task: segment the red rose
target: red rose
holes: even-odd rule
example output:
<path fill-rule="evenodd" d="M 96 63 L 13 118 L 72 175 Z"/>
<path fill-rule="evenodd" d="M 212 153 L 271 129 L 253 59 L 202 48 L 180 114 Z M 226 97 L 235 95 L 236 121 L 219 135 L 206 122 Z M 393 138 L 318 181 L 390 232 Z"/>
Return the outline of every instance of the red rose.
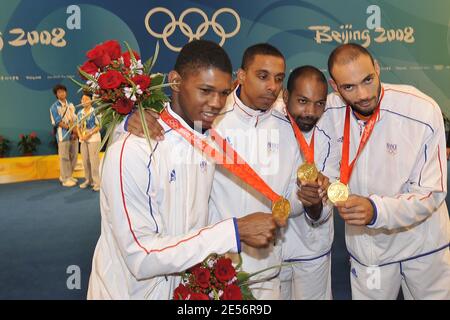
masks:
<path fill-rule="evenodd" d="M 198 293 L 192 292 L 190 298 L 190 300 L 210 300 L 208 296 L 208 295 L 202 293 Z"/>
<path fill-rule="evenodd" d="M 120 98 L 120 99 L 116 101 L 116 103 L 111 107 L 115 110 L 120 114 L 125 115 L 129 114 L 133 108 L 134 104 L 133 101 L 130 100 L 125 98 Z"/>
<path fill-rule="evenodd" d="M 22 135 L 21 133 L 19 136 L 20 139 L 23 139 L 24 137 L 23 133 Z"/>
<path fill-rule="evenodd" d="M 37 137 L 37 136 L 36 132 L 32 132 L 29 136 L 31 136 L 29 137 L 33 139 Z"/>
<path fill-rule="evenodd" d="M 105 89 L 115 89 L 119 87 L 122 83 L 126 82 L 125 78 L 123 76 L 120 72 L 114 70 L 110 70 L 100 75 L 98 81 L 100 88 Z"/>
<path fill-rule="evenodd" d="M 242 294 L 240 289 L 237 285 L 231 284 L 225 288 L 222 297 L 221 295 L 221 300 L 242 300 Z"/>
<path fill-rule="evenodd" d="M 198 267 L 193 270 L 192 271 L 193 274 L 195 278 L 196 283 L 199 287 L 204 288 L 208 288 L 210 283 L 209 284 L 210 278 L 210 271 L 207 269 L 203 267 Z"/>
<path fill-rule="evenodd" d="M 87 52 L 87 56 L 89 60 L 93 62 L 96 65 L 101 68 L 106 66 L 110 64 L 111 60 L 110 56 L 109 56 L 102 45 L 99 45 Z"/>
<path fill-rule="evenodd" d="M 135 84 L 140 86 L 140 89 L 144 91 L 149 87 L 151 83 L 151 79 L 149 76 L 145 75 L 137 75 L 130 79 L 135 83 Z"/>
<path fill-rule="evenodd" d="M 115 40 L 110 40 L 103 43 L 102 46 L 104 50 L 109 56 L 111 60 L 116 60 L 120 58 L 121 54 L 121 47 L 119 43 Z"/>
<path fill-rule="evenodd" d="M 131 63 L 131 58 L 130 53 L 131 52 L 127 51 L 122 54 L 122 55 L 124 62 L 124 63 L 126 67 L 130 67 Z M 136 60 L 139 60 L 140 58 L 139 54 L 134 51 L 133 52 L 134 56 Z"/>
<path fill-rule="evenodd" d="M 86 61 L 80 68 L 82 70 L 87 73 L 91 75 L 95 75 L 98 71 L 98 68 L 96 64 L 90 61 Z"/>
<path fill-rule="evenodd" d="M 190 293 L 191 293 L 189 289 L 187 288 L 182 284 L 181 284 L 174 290 L 174 294 L 173 299 L 176 300 L 185 300 Z"/>
<path fill-rule="evenodd" d="M 214 272 L 217 279 L 222 282 L 226 282 L 230 280 L 236 275 L 236 271 L 232 265 L 232 263 L 231 259 L 227 258 L 219 258 L 216 263 Z"/>

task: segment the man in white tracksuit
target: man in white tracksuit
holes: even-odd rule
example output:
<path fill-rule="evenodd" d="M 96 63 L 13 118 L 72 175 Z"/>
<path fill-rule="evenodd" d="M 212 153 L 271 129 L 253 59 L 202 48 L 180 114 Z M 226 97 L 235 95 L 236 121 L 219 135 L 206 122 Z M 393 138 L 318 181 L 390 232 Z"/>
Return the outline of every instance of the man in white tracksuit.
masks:
<path fill-rule="evenodd" d="M 211 253 L 240 252 L 241 241 L 257 246 L 267 246 L 274 236 L 276 228 L 271 214 L 255 213 L 241 219 L 225 219 L 207 227 L 208 213 L 208 203 L 214 171 L 214 167 L 200 150 L 196 149 L 176 131 L 161 123 L 166 132 L 166 140 L 158 143 L 153 140 L 153 152 L 149 146 L 146 139 L 128 134 L 121 134 L 108 150 L 105 158 L 101 184 L 100 201 L 102 218 L 101 233 L 94 255 L 88 293 L 89 299 L 171 299 L 180 279 L 176 274 L 202 261 Z M 213 42 L 201 40 L 188 43 L 179 54 L 175 68 L 169 75 L 173 93 L 171 106 L 167 106 L 168 113 L 199 139 L 207 139 L 201 132 L 210 128 L 213 121 L 224 105 L 231 86 L 231 62 L 223 49 Z M 201 122 L 200 132 L 193 130 L 193 122 Z"/>
<path fill-rule="evenodd" d="M 302 214 L 291 218 L 285 231 L 282 250 L 284 263 L 296 262 L 291 265 L 283 267 L 280 275 L 282 299 L 287 300 L 293 299 L 298 300 L 305 300 L 332 299 L 331 284 L 331 250 L 334 233 L 332 211 L 332 206 L 327 205 L 318 219 L 310 218 L 307 212 L 303 210 Z M 284 101 L 287 109 L 303 134 L 307 143 L 311 145 L 311 140 L 314 134 L 315 165 L 320 172 L 326 172 L 328 163 L 333 163 L 332 157 L 337 155 L 332 148 L 329 137 L 316 124 L 324 112 L 327 96 L 327 80 L 321 71 L 311 66 L 303 66 L 295 69 L 291 72 L 287 84 L 287 88 L 284 92 Z M 311 205 L 308 200 L 301 198 L 302 204 Z M 306 159 L 302 153 L 302 163 Z M 315 202 L 323 200 L 319 197 Z"/>
<path fill-rule="evenodd" d="M 300 151 L 289 120 L 281 113 L 271 108 L 281 90 L 284 76 L 285 64 L 282 54 L 275 48 L 267 44 L 258 44 L 248 48 L 244 54 L 241 68 L 238 73 L 239 85 L 228 98 L 223 114 L 216 119 L 214 127 L 233 147 L 238 153 L 274 191 L 290 200 L 293 216 L 298 215 L 304 211 L 297 197 L 297 169 L 301 163 Z M 271 201 L 241 180 L 229 174 L 229 172 L 221 168 L 217 168 L 214 179 L 210 202 L 210 214 L 213 222 L 232 217 L 242 217 L 247 212 L 271 210 Z M 282 264 L 282 243 L 284 237 L 281 233 L 274 245 L 266 249 L 257 249 L 242 245 L 243 270 L 253 272 Z M 274 268 L 255 277 L 255 279 L 268 279 L 251 287 L 253 293 L 257 299 L 273 299 L 290 298 L 280 295 L 280 268 Z M 300 241 L 304 243 L 316 238 L 321 238 L 316 231 L 305 223 L 301 224 L 307 234 Z M 292 243 L 292 245 L 307 249 L 300 243 Z M 289 218 L 288 225 L 292 224 L 293 218 Z M 300 219 L 305 219 L 303 214 Z"/>
<path fill-rule="evenodd" d="M 283 55 L 275 48 L 267 44 L 258 44 L 247 49 L 243 59 L 243 67 L 239 72 L 239 85 L 228 98 L 226 108 L 212 125 L 232 146 L 238 153 L 274 191 L 290 200 L 292 211 L 288 226 L 295 216 L 300 216 L 296 220 L 305 236 L 300 240 L 301 244 L 297 246 L 298 238 L 292 236 L 292 245 L 295 249 L 295 256 L 290 254 L 289 258 L 306 258 L 317 257 L 329 250 L 329 243 L 333 236 L 327 232 L 328 223 L 321 223 L 328 220 L 330 208 L 323 208 L 325 213 L 311 219 L 303 215 L 304 209 L 297 195 L 296 176 L 297 169 L 301 163 L 300 151 L 290 123 L 286 115 L 272 108 L 281 90 L 285 66 Z M 215 176 L 210 201 L 211 222 L 232 217 L 241 217 L 255 210 L 271 211 L 271 202 L 260 193 L 243 181 L 218 166 Z M 253 272 L 282 264 L 281 242 L 286 243 L 284 234 L 280 234 L 274 245 L 266 249 L 256 249 L 243 245 L 243 270 Z M 258 280 L 267 279 L 252 287 L 252 292 L 257 299 L 291 299 L 290 295 L 280 295 L 280 287 L 279 268 L 275 268 L 257 276 Z M 326 267 L 317 267 L 315 272 L 320 274 L 311 276 L 306 268 L 299 268 L 306 271 L 302 287 L 309 288 L 314 287 L 313 296 L 305 292 L 300 298 L 311 298 L 319 296 L 329 296 L 327 289 L 329 271 L 327 264 L 328 258 L 320 260 Z M 162 140 L 164 133 L 155 121 L 158 116 L 153 113 L 147 116 L 147 124 L 154 137 Z M 133 115 L 128 122 L 128 131 L 141 136 L 142 130 L 139 117 Z M 320 136 L 327 140 L 318 143 L 318 147 L 323 146 L 328 150 L 330 145 L 326 137 Z M 321 182 L 325 182 L 325 177 L 320 175 Z M 321 227 L 313 226 L 313 220 Z M 324 280 L 318 284 L 319 279 Z"/>
<path fill-rule="evenodd" d="M 449 251 L 450 227 L 448 211 L 445 203 L 447 174 L 444 129 L 441 111 L 434 100 L 412 86 L 383 84 L 379 80 L 380 69 L 368 51 L 359 45 L 347 44 L 336 48 L 329 57 L 328 65 L 335 93 L 329 96 L 326 110 L 318 124 L 341 150 L 347 104 L 351 109 L 349 120 L 350 125 L 349 162 L 354 159 L 368 118 L 375 113 L 379 104 L 379 112 L 371 135 L 357 160 L 349 181 L 350 195 L 348 200 L 337 204 L 340 215 L 346 222 L 346 244 L 351 257 L 351 277 L 352 295 L 354 299 L 395 299 L 401 285 L 405 299 L 450 299 L 450 255 Z"/>

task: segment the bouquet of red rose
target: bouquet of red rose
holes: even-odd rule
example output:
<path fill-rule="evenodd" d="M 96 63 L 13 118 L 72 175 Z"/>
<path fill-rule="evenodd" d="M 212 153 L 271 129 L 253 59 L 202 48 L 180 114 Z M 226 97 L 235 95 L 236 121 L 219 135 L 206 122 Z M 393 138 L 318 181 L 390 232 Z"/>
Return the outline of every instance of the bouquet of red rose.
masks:
<path fill-rule="evenodd" d="M 81 83 L 72 79 L 85 92 L 91 93 L 93 97 L 93 103 L 97 104 L 95 111 L 96 115 L 100 115 L 101 127 L 108 129 L 99 149 L 101 149 L 112 133 L 116 125 L 121 122 L 126 115 L 130 114 L 133 110 L 137 110 L 143 121 L 144 117 L 144 109 L 149 108 L 158 112 L 164 110 L 164 103 L 169 100 L 162 89 L 170 84 L 165 84 L 165 75 L 158 73 L 152 74 L 151 70 L 156 62 L 159 48 L 157 43 L 154 56 L 142 65 L 140 56 L 125 43 L 127 50 L 123 53 L 119 42 L 110 40 L 96 46 L 86 53 L 88 60 L 78 69 L 81 76 L 87 83 Z M 145 134 L 150 145 L 151 146 L 146 122 L 142 121 Z M 80 119 L 73 127 L 84 120 Z"/>
<path fill-rule="evenodd" d="M 248 286 L 248 280 L 252 275 L 239 270 L 241 263 L 235 268 L 232 263 L 232 260 L 223 256 L 215 254 L 211 254 L 202 262 L 189 269 L 181 274 L 181 282 L 178 287 L 174 290 L 173 299 L 176 300 L 255 300 Z"/>

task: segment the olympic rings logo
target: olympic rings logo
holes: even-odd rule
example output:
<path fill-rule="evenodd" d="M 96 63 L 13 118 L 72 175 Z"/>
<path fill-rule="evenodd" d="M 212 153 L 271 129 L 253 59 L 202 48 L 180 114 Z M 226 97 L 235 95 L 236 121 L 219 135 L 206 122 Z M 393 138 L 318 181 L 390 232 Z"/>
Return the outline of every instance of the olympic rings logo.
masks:
<path fill-rule="evenodd" d="M 209 21 L 208 16 L 200 8 L 191 8 L 187 9 L 182 12 L 178 21 L 176 19 L 173 13 L 168 9 L 161 7 L 156 7 L 148 12 L 145 18 L 145 26 L 150 35 L 163 40 L 166 46 L 173 51 L 180 52 L 182 47 L 173 46 L 168 39 L 175 31 L 178 26 L 181 32 L 188 38 L 188 43 L 194 39 L 199 39 L 206 34 L 211 26 L 214 31 L 221 39 L 219 45 L 221 46 L 225 43 L 226 39 L 233 37 L 239 32 L 241 24 L 240 18 L 236 11 L 230 8 L 222 8 L 216 11 L 213 15 L 211 21 Z M 165 13 L 171 20 L 163 29 L 162 33 L 155 32 L 150 26 L 151 17 L 156 13 Z M 234 16 L 236 23 L 236 27 L 232 32 L 226 33 L 222 25 L 218 24 L 216 21 L 217 17 L 223 13 L 228 13 Z M 189 13 L 195 13 L 200 15 L 204 21 L 197 28 L 194 33 L 191 27 L 183 21 Z"/>

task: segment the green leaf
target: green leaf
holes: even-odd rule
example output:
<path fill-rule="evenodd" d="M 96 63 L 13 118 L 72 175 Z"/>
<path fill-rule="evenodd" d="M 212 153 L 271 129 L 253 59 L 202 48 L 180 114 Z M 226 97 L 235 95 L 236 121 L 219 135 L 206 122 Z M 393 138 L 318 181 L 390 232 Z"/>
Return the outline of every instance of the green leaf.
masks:
<path fill-rule="evenodd" d="M 159 54 L 159 41 L 157 41 L 154 54 L 153 56 L 152 63 L 150 67 L 148 72 L 150 72 L 154 66 L 156 62 L 157 58 Z"/>
<path fill-rule="evenodd" d="M 107 109 L 107 110 L 103 112 L 100 118 L 100 123 L 102 128 L 109 128 L 110 125 L 113 121 L 113 116 L 115 112 L 113 109 Z"/>
<path fill-rule="evenodd" d="M 143 64 L 144 68 L 144 74 L 148 75 L 150 76 L 151 74 L 150 67 L 152 63 L 152 58 L 154 57 L 151 57 Z"/>
<path fill-rule="evenodd" d="M 243 298 L 243 300 L 256 300 L 256 299 L 253 295 L 249 287 L 247 286 L 243 286 L 241 287 L 241 291 Z"/>
<path fill-rule="evenodd" d="M 132 63 L 136 65 L 137 63 L 137 61 L 134 55 L 134 53 L 130 46 L 129 45 L 125 40 L 124 42 L 127 49 L 130 54 L 130 59 L 134 62 Z"/>
<path fill-rule="evenodd" d="M 243 261 L 241 254 L 240 252 L 238 255 L 239 261 L 236 267 L 236 270 L 241 270 L 242 265 Z"/>
<path fill-rule="evenodd" d="M 167 84 L 162 84 L 150 86 L 149 89 L 150 91 L 163 88 L 167 87 L 171 87 L 170 86 L 174 84 L 172 83 L 165 83 Z"/>
<path fill-rule="evenodd" d="M 112 116 L 112 118 L 109 124 L 108 124 L 106 133 L 102 140 L 99 150 L 101 150 L 106 143 L 107 142 L 109 142 L 108 145 L 110 144 L 109 140 L 113 140 L 109 138 L 111 138 L 115 128 L 118 122 L 118 120 L 115 116 L 113 111 Z"/>
<path fill-rule="evenodd" d="M 165 80 L 166 76 L 167 75 L 159 73 L 151 76 L 151 85 L 153 86 L 157 86 L 163 84 Z"/>
<path fill-rule="evenodd" d="M 93 82 L 97 83 L 97 80 L 91 75 L 82 70 L 79 66 L 78 69 L 78 70 L 82 76 L 83 76 L 89 80 L 93 81 Z"/>
<path fill-rule="evenodd" d="M 88 90 L 88 88 L 91 88 L 85 84 L 82 83 L 76 80 L 72 77 L 69 78 L 69 79 L 76 84 L 76 85 L 81 87 L 81 89 Z"/>
<path fill-rule="evenodd" d="M 144 109 L 151 109 L 159 113 L 164 109 L 164 104 L 170 100 L 167 96 L 163 91 L 158 89 L 159 90 L 152 91 L 151 94 L 146 100 L 142 101 L 142 105 Z"/>
<path fill-rule="evenodd" d="M 236 276 L 239 283 L 241 284 L 249 280 L 250 276 L 250 274 L 246 272 L 242 271 L 238 272 Z"/>
<path fill-rule="evenodd" d="M 98 150 L 100 153 L 100 151 L 101 150 L 107 141 L 107 145 L 105 153 L 102 161 L 104 162 L 106 159 L 109 147 L 112 143 L 113 141 L 112 136 L 114 132 L 114 130 L 118 123 L 122 120 L 124 116 L 113 113 L 113 119 L 109 127 L 108 128 L 104 138 L 103 138 L 100 146 Z M 103 175 L 103 171 L 104 167 L 102 164 L 101 169 L 101 176 Z"/>
<path fill-rule="evenodd" d="M 220 300 L 219 294 L 218 293 L 216 289 L 214 287 L 212 291 L 213 293 L 214 300 Z"/>
<path fill-rule="evenodd" d="M 151 153 L 153 156 L 153 148 L 151 143 L 150 136 L 148 129 L 147 123 L 146 122 L 144 113 L 144 109 L 140 103 L 138 106 L 138 109 L 140 117 L 144 132 L 145 136 L 150 147 Z"/>

